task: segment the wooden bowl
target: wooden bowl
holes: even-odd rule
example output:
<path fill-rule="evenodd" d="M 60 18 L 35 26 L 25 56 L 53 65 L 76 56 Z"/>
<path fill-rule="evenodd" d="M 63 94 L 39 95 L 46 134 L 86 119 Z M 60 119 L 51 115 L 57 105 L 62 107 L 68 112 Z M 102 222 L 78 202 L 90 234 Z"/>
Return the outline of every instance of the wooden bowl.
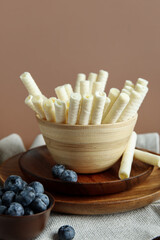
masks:
<path fill-rule="evenodd" d="M 33 215 L 23 216 L 14 216 L 4 215 L 0 215 L 0 239 L 7 240 L 29 240 L 34 238 L 39 234 L 40 234 L 45 227 L 49 217 L 51 211 L 54 206 L 55 202 L 54 199 L 50 193 L 44 193 L 48 195 L 48 196 L 50 200 L 50 204 L 47 210 Z"/>
<path fill-rule="evenodd" d="M 95 173 L 103 171 L 111 167 L 121 156 L 125 149 L 130 136 L 135 126 L 137 119 L 137 114 L 136 116 L 126 121 L 113 124 L 89 125 L 85 126 L 79 125 L 75 125 L 59 124 L 42 120 L 37 118 L 38 123 L 42 134 L 46 143 L 48 149 L 57 164 L 62 164 L 66 166 L 66 168 L 71 169 L 79 173 Z"/>

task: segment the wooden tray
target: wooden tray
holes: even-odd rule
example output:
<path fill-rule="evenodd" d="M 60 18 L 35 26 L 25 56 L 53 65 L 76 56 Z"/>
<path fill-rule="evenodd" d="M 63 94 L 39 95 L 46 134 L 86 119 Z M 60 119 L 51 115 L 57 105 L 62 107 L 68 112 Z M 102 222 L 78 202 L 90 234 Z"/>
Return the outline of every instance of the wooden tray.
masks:
<path fill-rule="evenodd" d="M 86 214 L 92 215 L 97 214 L 107 214 L 120 212 L 124 212 L 143 207 L 147 205 L 160 198 L 160 170 L 155 167 L 150 176 L 142 183 L 127 191 L 119 193 L 102 196 L 90 196 L 86 197 L 74 196 L 68 196 L 60 194 L 54 194 L 56 202 L 54 210 L 57 212 L 64 213 L 85 215 Z M 9 175 L 13 174 L 20 175 L 25 181 L 25 177 L 20 170 L 18 162 L 20 157 L 22 154 L 16 156 L 9 159 L 3 163 L 0 167 L 0 179 L 3 183 Z"/>
<path fill-rule="evenodd" d="M 50 154 L 46 146 L 42 147 L 35 148 L 26 152 L 20 157 L 19 161 L 20 167 L 23 173 L 26 177 L 29 182 L 36 180 L 41 182 L 44 186 L 47 191 L 54 193 L 56 192 L 68 195 L 78 195 L 82 196 L 82 195 L 86 196 L 97 195 L 104 195 L 112 193 L 116 193 L 121 192 L 127 190 L 144 181 L 151 173 L 153 169 L 153 166 L 144 163 L 134 159 L 132 167 L 131 176 L 130 178 L 121 181 L 118 177 L 118 173 L 120 165 L 120 160 L 111 168 L 106 171 L 100 173 L 94 174 L 78 174 L 78 182 L 74 183 L 69 182 L 65 182 L 53 177 L 51 170 L 54 164 L 56 164 Z"/>

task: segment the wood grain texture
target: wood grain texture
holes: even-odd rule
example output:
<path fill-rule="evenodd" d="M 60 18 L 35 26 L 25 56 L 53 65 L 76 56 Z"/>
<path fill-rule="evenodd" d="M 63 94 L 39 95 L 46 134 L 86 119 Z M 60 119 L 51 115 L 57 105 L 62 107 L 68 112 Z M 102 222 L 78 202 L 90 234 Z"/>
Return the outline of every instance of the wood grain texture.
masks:
<path fill-rule="evenodd" d="M 130 136 L 135 126 L 137 119 L 137 114 L 136 116 L 127 121 L 113 124 L 89 125 L 86 126 L 76 125 L 58 124 L 39 119 L 37 118 L 38 123 L 42 134 L 46 143 L 47 147 L 54 159 L 57 163 L 65 165 L 69 168 L 72 169 L 78 173 L 94 173 L 101 172 L 107 169 L 113 165 L 120 157 L 124 151 Z"/>
<path fill-rule="evenodd" d="M 103 172 L 95 174 L 78 174 L 78 182 L 74 183 L 61 181 L 57 178 L 53 177 L 51 170 L 54 164 L 53 159 L 46 146 L 42 147 L 35 148 L 28 151 L 21 156 L 19 160 L 20 167 L 23 173 L 26 177 L 28 181 L 32 181 L 36 180 L 41 182 L 45 187 L 46 190 L 54 194 L 56 192 L 68 195 L 78 195 L 82 196 L 83 195 L 87 196 L 94 195 L 103 195 L 111 193 L 115 193 L 127 190 L 144 181 L 151 173 L 153 169 L 152 166 L 134 159 L 132 167 L 131 176 L 130 178 L 121 181 L 118 177 L 118 173 L 121 159 L 117 162 L 109 169 Z"/>
<path fill-rule="evenodd" d="M 103 196 L 89 196 L 91 197 L 68 196 L 60 194 L 54 194 L 56 202 L 54 209 L 55 212 L 74 214 L 86 215 L 105 214 L 124 212 L 132 210 L 146 206 L 156 200 L 160 199 L 160 169 L 155 167 L 151 175 L 142 183 L 127 191 L 115 194 L 111 194 Z M 25 181 L 25 178 L 20 169 L 18 164 L 19 158 L 22 155 L 20 154 L 4 162 L 0 167 L 0 179 L 3 183 L 7 177 L 12 174 L 16 174 L 22 176 Z"/>

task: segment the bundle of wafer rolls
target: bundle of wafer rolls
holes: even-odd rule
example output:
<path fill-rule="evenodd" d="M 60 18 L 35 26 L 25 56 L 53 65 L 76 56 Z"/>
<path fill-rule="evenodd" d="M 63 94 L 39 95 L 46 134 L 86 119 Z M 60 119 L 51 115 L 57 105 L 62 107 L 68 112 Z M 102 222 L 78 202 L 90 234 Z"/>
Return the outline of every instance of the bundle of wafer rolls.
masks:
<path fill-rule="evenodd" d="M 100 70 L 98 74 L 94 73 L 90 73 L 87 79 L 85 73 L 78 73 L 75 83 L 74 91 L 70 84 L 66 84 L 55 88 L 56 97 L 52 97 L 48 98 L 43 95 L 30 73 L 26 72 L 21 75 L 20 78 L 28 91 L 29 95 L 25 100 L 25 102 L 36 114 L 38 118 L 53 122 L 65 124 L 76 125 L 74 124 L 83 125 L 90 125 L 109 124 L 118 122 L 125 121 L 133 117 L 138 111 L 148 91 L 148 81 L 139 77 L 135 85 L 130 80 L 126 80 L 124 86 L 122 90 L 115 88 L 111 88 L 107 96 L 105 90 L 109 75 L 107 71 Z"/>
<path fill-rule="evenodd" d="M 29 94 L 25 100 L 25 104 L 29 106 L 36 114 L 38 118 L 48 121 L 62 124 L 77 125 L 90 125 L 111 124 L 128 120 L 136 115 L 148 91 L 148 81 L 139 77 L 135 84 L 129 80 L 125 81 L 123 89 L 112 88 L 109 90 L 108 97 L 105 92 L 106 84 L 109 76 L 108 71 L 100 70 L 98 74 L 90 72 L 87 79 L 85 73 L 79 73 L 76 80 L 74 90 L 70 84 L 66 84 L 55 88 L 56 97 L 52 97 L 48 98 L 42 94 L 36 83 L 29 72 L 24 72 L 20 77 Z M 126 148 L 122 156 L 121 165 L 119 171 L 119 179 L 125 179 L 130 177 L 131 168 L 134 156 L 138 159 L 149 164 L 160 167 L 160 156 L 135 149 L 137 136 L 135 132 L 133 132 Z"/>

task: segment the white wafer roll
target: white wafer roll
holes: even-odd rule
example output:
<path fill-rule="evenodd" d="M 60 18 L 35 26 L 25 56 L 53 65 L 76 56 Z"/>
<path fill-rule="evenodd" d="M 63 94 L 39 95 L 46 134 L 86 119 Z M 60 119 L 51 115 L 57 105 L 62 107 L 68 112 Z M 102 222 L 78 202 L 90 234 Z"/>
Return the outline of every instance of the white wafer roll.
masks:
<path fill-rule="evenodd" d="M 42 95 L 37 96 L 39 95 L 35 96 L 33 96 L 32 101 L 33 104 L 36 110 L 36 111 L 41 119 L 46 119 L 45 114 L 43 108 L 43 103 L 44 99 L 43 99 Z"/>
<path fill-rule="evenodd" d="M 58 99 L 55 97 L 51 97 L 48 99 L 51 99 L 53 103 Z"/>
<path fill-rule="evenodd" d="M 79 93 L 80 93 L 80 81 L 85 81 L 86 79 L 86 75 L 82 73 L 79 73 L 77 76 L 76 82 L 74 90 L 74 92 Z"/>
<path fill-rule="evenodd" d="M 65 84 L 64 86 L 68 96 L 69 99 L 70 97 L 70 96 L 73 92 L 73 90 L 71 84 Z"/>
<path fill-rule="evenodd" d="M 148 81 L 142 78 L 138 78 L 137 81 L 137 83 L 142 84 L 140 85 L 147 86 L 148 85 Z"/>
<path fill-rule="evenodd" d="M 106 112 L 109 106 L 111 101 L 109 97 L 106 97 L 105 103 L 104 107 L 102 121 L 104 119 L 105 115 Z"/>
<path fill-rule="evenodd" d="M 136 149 L 134 151 L 134 157 L 139 160 L 143 162 L 151 165 L 160 167 L 160 156 L 155 154 L 150 153 Z"/>
<path fill-rule="evenodd" d="M 81 96 L 88 95 L 89 93 L 89 81 L 87 80 L 83 81 L 80 81 L 80 92 Z"/>
<path fill-rule="evenodd" d="M 35 112 L 37 113 L 37 112 L 34 106 L 32 101 L 33 97 L 32 95 L 28 95 L 25 100 L 25 104 L 29 107 Z"/>
<path fill-rule="evenodd" d="M 133 88 L 134 88 L 134 85 L 132 81 L 130 80 L 126 80 L 124 86 L 125 88 L 125 86 L 129 86 Z"/>
<path fill-rule="evenodd" d="M 136 144 L 137 136 L 137 135 L 133 130 L 133 132 L 129 140 L 126 148 L 123 154 L 120 166 L 119 173 L 119 178 L 121 179 L 125 179 L 130 177 L 131 168 L 133 160 L 134 152 Z"/>
<path fill-rule="evenodd" d="M 120 91 L 123 93 L 126 93 L 129 97 L 131 93 L 131 92 L 124 88 Z"/>
<path fill-rule="evenodd" d="M 69 100 L 69 98 L 65 88 L 64 85 L 63 86 L 59 86 L 55 88 L 55 92 L 58 98 L 59 99 L 65 102 Z"/>
<path fill-rule="evenodd" d="M 132 92 L 132 91 L 134 88 L 130 86 L 127 86 L 127 85 L 123 88 L 130 92 Z"/>
<path fill-rule="evenodd" d="M 48 100 L 44 100 L 43 105 L 43 109 L 47 120 L 50 121 L 55 122 L 55 107 L 53 102 L 52 99 L 46 99 Z"/>
<path fill-rule="evenodd" d="M 91 95 L 89 96 L 84 96 L 82 97 L 81 110 L 79 118 L 79 124 L 82 125 L 88 125 L 89 123 L 91 112 L 93 100 L 93 96 Z"/>
<path fill-rule="evenodd" d="M 24 72 L 24 73 L 20 75 L 20 79 L 21 79 L 24 85 L 28 91 L 29 94 L 33 96 L 42 95 L 41 91 L 40 90 L 34 80 L 29 72 Z"/>
<path fill-rule="evenodd" d="M 109 97 L 111 101 L 105 113 L 105 116 L 103 117 L 106 117 L 111 108 L 115 102 L 118 97 L 120 93 L 120 90 L 116 88 L 111 88 L 109 92 L 108 97 Z"/>
<path fill-rule="evenodd" d="M 96 125 L 97 125 L 101 124 L 103 113 L 103 111 L 105 103 L 106 97 L 106 93 L 104 92 L 96 92 L 94 96 L 92 109 L 91 118 L 91 124 Z"/>
<path fill-rule="evenodd" d="M 107 115 L 104 119 L 102 123 L 105 124 L 109 123 L 113 123 L 117 122 L 117 121 L 122 113 L 124 109 L 128 103 L 130 99 L 130 97 L 125 93 L 120 93 L 120 94 L 115 102 L 112 106 L 112 107 Z"/>
<path fill-rule="evenodd" d="M 65 123 L 66 119 L 66 106 L 65 102 L 59 99 L 57 99 L 54 104 L 55 108 L 55 118 L 57 123 Z"/>
<path fill-rule="evenodd" d="M 108 74 L 109 75 L 107 71 L 101 70 L 100 70 L 97 78 L 97 82 L 102 82 L 103 84 L 103 89 L 100 91 L 104 91 L 105 89 L 108 78 Z"/>
<path fill-rule="evenodd" d="M 142 95 L 142 99 L 144 99 L 144 98 L 146 95 L 148 91 L 148 87 L 142 85 L 138 83 L 135 85 L 135 91 L 136 91 Z M 142 100 L 142 101 L 143 101 L 144 100 Z"/>
<path fill-rule="evenodd" d="M 70 100 L 66 102 L 66 124 L 68 119 L 68 114 L 70 102 Z"/>
<path fill-rule="evenodd" d="M 68 113 L 68 118 L 67 123 L 71 125 L 75 125 L 77 122 L 79 110 L 80 105 L 81 101 L 81 97 L 80 93 L 72 93 L 70 99 L 70 103 Z"/>
<path fill-rule="evenodd" d="M 95 94 L 96 91 L 101 92 L 105 91 L 104 90 L 104 83 L 102 82 L 93 82 L 92 89 L 92 95 L 96 95 Z"/>
<path fill-rule="evenodd" d="M 118 122 L 127 120 L 134 116 L 137 112 L 142 102 L 142 97 L 139 93 L 134 90 L 133 90 L 130 96 L 130 100 L 126 107 L 122 113 L 119 119 L 118 118 Z"/>
<path fill-rule="evenodd" d="M 91 73 L 93 72 L 89 73 L 88 78 L 89 84 L 90 82 L 89 87 L 89 93 L 92 94 L 92 90 L 93 82 L 96 82 L 97 76 L 97 74 L 95 73 Z"/>

